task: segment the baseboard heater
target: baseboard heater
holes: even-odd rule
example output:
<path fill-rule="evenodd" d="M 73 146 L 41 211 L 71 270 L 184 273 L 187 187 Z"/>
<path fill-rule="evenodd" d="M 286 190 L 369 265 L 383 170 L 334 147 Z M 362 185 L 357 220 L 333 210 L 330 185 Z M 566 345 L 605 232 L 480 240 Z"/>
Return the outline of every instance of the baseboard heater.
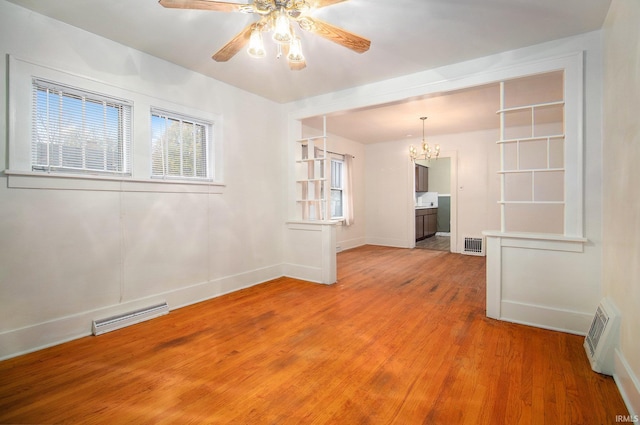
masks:
<path fill-rule="evenodd" d="M 608 298 L 603 298 L 598 306 L 588 333 L 583 344 L 592 368 L 596 372 L 608 375 L 613 375 L 614 369 L 614 351 L 618 344 L 619 333 L 620 329 L 620 315 L 616 307 Z"/>
<path fill-rule="evenodd" d="M 119 315 L 92 321 L 92 331 L 93 335 L 98 335 L 138 323 L 167 314 L 169 310 L 167 303 L 163 301 L 163 303 L 147 307 Z"/>

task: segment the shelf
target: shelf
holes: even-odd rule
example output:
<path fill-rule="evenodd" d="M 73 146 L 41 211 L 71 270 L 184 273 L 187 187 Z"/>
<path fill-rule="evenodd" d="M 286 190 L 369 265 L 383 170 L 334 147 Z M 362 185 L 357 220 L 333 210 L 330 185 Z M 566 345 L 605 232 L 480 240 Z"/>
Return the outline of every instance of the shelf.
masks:
<path fill-rule="evenodd" d="M 325 178 L 321 178 L 319 179 L 303 179 L 295 181 L 298 183 L 318 182 L 324 182 L 328 180 Z"/>
<path fill-rule="evenodd" d="M 507 205 L 512 204 L 510 205 L 519 204 L 540 204 L 561 205 L 566 203 L 563 201 L 497 201 L 497 203 L 503 205 Z"/>
<path fill-rule="evenodd" d="M 294 164 L 295 172 L 296 193 L 294 197 L 297 208 L 300 213 L 299 218 L 305 220 L 322 221 L 329 215 L 329 204 L 330 204 L 328 183 L 330 180 L 329 176 L 327 146 L 326 117 L 323 117 L 323 133 L 317 136 L 305 137 L 296 140 Z"/>
<path fill-rule="evenodd" d="M 566 170 L 563 168 L 544 168 L 540 169 L 529 169 L 507 170 L 500 170 L 496 173 L 501 174 L 522 173 L 528 173 L 549 172 L 563 172 Z"/>
<path fill-rule="evenodd" d="M 314 137 L 299 139 L 295 142 L 299 143 L 303 143 L 316 140 L 322 139 L 326 139 L 328 137 L 326 136 L 316 136 Z"/>
<path fill-rule="evenodd" d="M 546 140 L 557 139 L 565 138 L 565 134 L 557 134 L 559 135 L 537 136 L 527 137 L 499 140 L 495 142 L 498 144 L 511 143 L 522 142 L 542 140 Z"/>
<path fill-rule="evenodd" d="M 525 110 L 551 106 L 564 105 L 565 101 L 556 101 L 554 102 L 549 102 L 537 104 L 533 104 L 516 107 L 500 109 L 495 113 L 504 113 L 508 112 Z"/>

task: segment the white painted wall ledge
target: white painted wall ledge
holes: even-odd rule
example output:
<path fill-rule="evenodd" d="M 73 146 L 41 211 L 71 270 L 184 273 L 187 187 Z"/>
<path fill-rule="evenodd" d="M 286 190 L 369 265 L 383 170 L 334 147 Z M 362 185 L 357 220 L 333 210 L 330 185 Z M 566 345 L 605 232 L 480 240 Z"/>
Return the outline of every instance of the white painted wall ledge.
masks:
<path fill-rule="evenodd" d="M 225 184 L 208 180 L 170 179 L 156 178 L 144 179 L 118 176 L 63 173 L 56 173 L 52 174 L 43 172 L 4 170 L 0 175 L 4 174 L 7 178 L 7 187 L 15 189 L 36 189 L 69 190 L 102 191 L 180 193 L 224 194 Z"/>
<path fill-rule="evenodd" d="M 293 228 L 297 225 L 309 225 L 313 226 L 332 225 L 336 225 L 341 222 L 338 220 L 290 220 L 286 222 L 287 225 Z"/>
<path fill-rule="evenodd" d="M 578 252 L 582 252 L 584 244 L 588 242 L 587 238 L 582 237 L 553 234 L 530 233 L 518 232 L 482 231 L 483 235 L 488 238 L 498 238 L 502 240 L 502 246 L 509 246 L 527 248 L 532 248 Z"/>

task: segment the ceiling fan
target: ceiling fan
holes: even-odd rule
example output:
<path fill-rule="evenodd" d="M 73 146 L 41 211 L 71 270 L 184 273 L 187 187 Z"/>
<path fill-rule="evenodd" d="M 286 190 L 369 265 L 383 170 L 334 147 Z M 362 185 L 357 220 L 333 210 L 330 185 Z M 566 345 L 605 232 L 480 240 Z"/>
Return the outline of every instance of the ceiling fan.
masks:
<path fill-rule="evenodd" d="M 310 16 L 313 10 L 343 2 L 348 0 L 254 0 L 247 4 L 225 2 L 210 0 L 159 0 L 160 5 L 167 8 L 208 10 L 224 12 L 238 12 L 259 15 L 258 20 L 247 26 L 211 57 L 216 61 L 221 62 L 228 61 L 248 43 L 248 53 L 254 57 L 261 57 L 266 56 L 261 33 L 273 31 L 273 38 L 276 43 L 278 51 L 277 56 L 286 55 L 291 70 L 300 70 L 307 66 L 301 48 L 300 38 L 295 35 L 292 24 L 296 23 L 303 30 L 317 35 L 348 48 L 358 53 L 362 53 L 368 50 L 371 44 L 369 40 L 323 21 Z"/>

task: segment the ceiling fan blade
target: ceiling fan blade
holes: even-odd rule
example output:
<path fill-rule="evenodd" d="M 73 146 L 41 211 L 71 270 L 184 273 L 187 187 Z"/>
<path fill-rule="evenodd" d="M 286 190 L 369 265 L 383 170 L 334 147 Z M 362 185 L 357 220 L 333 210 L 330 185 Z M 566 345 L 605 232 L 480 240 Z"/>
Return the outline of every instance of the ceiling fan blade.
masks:
<path fill-rule="evenodd" d="M 225 62 L 232 58 L 236 54 L 246 45 L 249 40 L 252 31 L 256 23 L 251 23 L 239 33 L 224 46 L 211 57 L 218 62 Z"/>
<path fill-rule="evenodd" d="M 241 11 L 241 7 L 246 7 L 246 4 L 232 3 L 222 2 L 210 0 L 159 0 L 159 4 L 166 8 L 189 9 L 207 10 L 225 12 L 237 12 Z"/>
<path fill-rule="evenodd" d="M 315 9 L 333 5 L 334 4 L 341 3 L 346 1 L 348 0 L 313 0 L 309 2 L 311 7 Z"/>
<path fill-rule="evenodd" d="M 336 43 L 348 48 L 358 53 L 366 52 L 370 47 L 371 42 L 367 39 L 318 19 L 314 19 L 309 17 L 304 17 L 300 22 L 301 28 Z"/>

